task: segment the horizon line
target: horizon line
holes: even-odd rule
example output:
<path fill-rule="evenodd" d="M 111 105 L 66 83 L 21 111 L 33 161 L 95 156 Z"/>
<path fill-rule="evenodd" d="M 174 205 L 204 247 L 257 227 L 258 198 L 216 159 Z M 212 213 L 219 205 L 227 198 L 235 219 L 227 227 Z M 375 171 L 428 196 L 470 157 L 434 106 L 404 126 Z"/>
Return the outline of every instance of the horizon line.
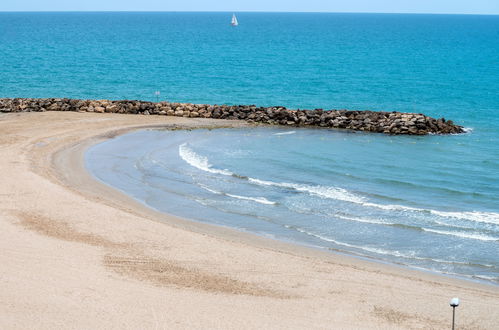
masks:
<path fill-rule="evenodd" d="M 291 13 L 324 14 L 384 14 L 388 15 L 392 14 L 403 15 L 458 15 L 481 16 L 499 16 L 499 13 L 468 13 L 424 12 L 376 12 L 334 11 L 258 11 L 251 10 L 235 11 L 222 10 L 220 11 L 209 10 L 205 11 L 185 10 L 0 10 L 0 13 L 284 13 L 282 14 Z"/>

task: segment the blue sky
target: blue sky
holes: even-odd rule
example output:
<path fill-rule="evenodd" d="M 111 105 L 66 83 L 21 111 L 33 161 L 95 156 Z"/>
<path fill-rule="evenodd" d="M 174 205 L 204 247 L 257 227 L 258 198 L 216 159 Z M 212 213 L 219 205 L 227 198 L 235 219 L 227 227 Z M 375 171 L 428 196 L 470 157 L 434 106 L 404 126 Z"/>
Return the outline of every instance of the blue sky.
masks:
<path fill-rule="evenodd" d="M 180 0 L 174 1 L 168 0 L 47 0 L 0 0 L 0 11 L 236 11 L 286 11 L 309 12 L 358 12 L 411 13 L 454 13 L 477 14 L 499 14 L 499 0 Z"/>

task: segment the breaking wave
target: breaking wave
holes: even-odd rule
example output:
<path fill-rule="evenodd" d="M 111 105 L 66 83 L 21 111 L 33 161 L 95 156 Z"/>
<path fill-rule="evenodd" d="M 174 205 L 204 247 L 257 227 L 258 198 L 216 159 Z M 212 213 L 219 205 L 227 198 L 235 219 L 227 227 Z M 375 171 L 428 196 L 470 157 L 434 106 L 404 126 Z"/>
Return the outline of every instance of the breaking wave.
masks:
<path fill-rule="evenodd" d="M 226 193 L 225 195 L 230 197 L 243 200 L 247 200 L 256 202 L 261 204 L 270 205 L 275 205 L 278 203 L 270 201 L 263 197 L 249 197 L 237 195 L 230 194 Z"/>
<path fill-rule="evenodd" d="M 344 189 L 343 188 L 318 186 L 290 183 L 282 182 L 280 183 L 252 178 L 248 178 L 248 181 L 255 184 L 265 186 L 271 186 L 290 189 L 300 192 L 303 192 L 323 198 L 338 200 L 355 203 L 363 203 L 364 198 L 351 193 Z"/>
<path fill-rule="evenodd" d="M 449 236 L 455 236 L 460 238 L 469 239 L 474 239 L 484 241 L 499 241 L 499 237 L 493 237 L 491 236 L 478 234 L 461 232 L 447 231 L 434 229 L 422 228 L 423 231 Z"/>
<path fill-rule="evenodd" d="M 286 132 L 276 133 L 272 135 L 276 136 L 289 135 L 294 134 L 297 132 L 295 131 L 288 131 Z"/>
<path fill-rule="evenodd" d="M 201 170 L 215 174 L 219 174 L 231 176 L 233 173 L 225 169 L 217 169 L 213 168 L 206 157 L 199 155 L 187 146 L 187 142 L 179 146 L 179 154 L 182 159 L 192 166 Z"/>
<path fill-rule="evenodd" d="M 226 196 L 237 199 L 252 201 L 262 204 L 267 205 L 275 205 L 278 203 L 269 200 L 263 197 L 253 197 L 243 196 L 232 194 L 221 192 L 210 188 L 205 185 L 199 184 L 200 187 L 205 190 L 215 194 Z"/>
<path fill-rule="evenodd" d="M 422 213 L 432 214 L 444 218 L 450 218 L 468 221 L 499 225 L 499 213 L 471 211 L 459 212 L 440 211 L 429 209 L 411 207 L 402 205 L 386 204 L 380 204 L 367 201 L 365 197 L 357 195 L 342 188 L 337 187 L 281 182 L 275 182 L 253 178 L 236 174 L 226 169 L 217 169 L 212 166 L 207 158 L 196 153 L 185 144 L 179 145 L 179 156 L 186 162 L 192 166 L 200 170 L 215 174 L 230 176 L 245 180 L 253 184 L 263 186 L 269 186 L 293 190 L 322 198 L 335 200 L 357 204 L 367 207 L 390 211 Z M 264 198 L 257 197 L 258 202 L 266 203 Z M 248 199 L 252 197 L 237 196 L 241 199 Z M 494 237 L 488 240 L 496 240 Z"/>

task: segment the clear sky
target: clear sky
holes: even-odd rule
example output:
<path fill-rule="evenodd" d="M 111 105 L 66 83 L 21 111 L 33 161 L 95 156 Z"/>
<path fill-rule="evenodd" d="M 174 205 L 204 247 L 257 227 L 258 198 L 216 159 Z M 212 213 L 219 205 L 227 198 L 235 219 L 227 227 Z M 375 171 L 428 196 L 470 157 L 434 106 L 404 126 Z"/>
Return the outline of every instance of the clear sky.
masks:
<path fill-rule="evenodd" d="M 247 11 L 280 11 L 303 12 L 371 12 L 394 13 L 454 13 L 477 14 L 499 14 L 499 0 L 175 0 L 54 0 L 0 0 L 0 11 L 232 11 L 236 12 Z"/>

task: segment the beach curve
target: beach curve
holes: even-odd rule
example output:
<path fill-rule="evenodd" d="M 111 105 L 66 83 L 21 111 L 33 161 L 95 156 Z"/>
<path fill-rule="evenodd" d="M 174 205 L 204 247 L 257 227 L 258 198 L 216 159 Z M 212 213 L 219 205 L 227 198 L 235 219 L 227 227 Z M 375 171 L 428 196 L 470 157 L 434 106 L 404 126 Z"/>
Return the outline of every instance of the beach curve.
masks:
<path fill-rule="evenodd" d="M 236 126 L 243 123 L 180 118 L 77 113 L 27 113 L 0 116 L 1 135 L 0 140 L 2 179 L 0 213 L 2 229 L 2 287 L 0 299 L 9 303 L 2 306 L 0 326 L 10 328 L 47 328 L 71 324 L 76 328 L 96 327 L 115 328 L 126 326 L 131 328 L 174 327 L 228 327 L 261 328 L 277 324 L 290 328 L 327 328 L 331 326 L 354 328 L 378 327 L 383 328 L 446 328 L 449 314 L 448 299 L 457 294 L 467 304 L 462 310 L 462 322 L 469 327 L 492 328 L 498 316 L 499 290 L 493 287 L 317 251 L 223 228 L 193 222 L 157 212 L 97 181 L 86 172 L 83 163 L 83 154 L 88 146 L 132 129 L 160 127 L 181 128 Z M 411 298 L 413 305 L 404 303 Z"/>

